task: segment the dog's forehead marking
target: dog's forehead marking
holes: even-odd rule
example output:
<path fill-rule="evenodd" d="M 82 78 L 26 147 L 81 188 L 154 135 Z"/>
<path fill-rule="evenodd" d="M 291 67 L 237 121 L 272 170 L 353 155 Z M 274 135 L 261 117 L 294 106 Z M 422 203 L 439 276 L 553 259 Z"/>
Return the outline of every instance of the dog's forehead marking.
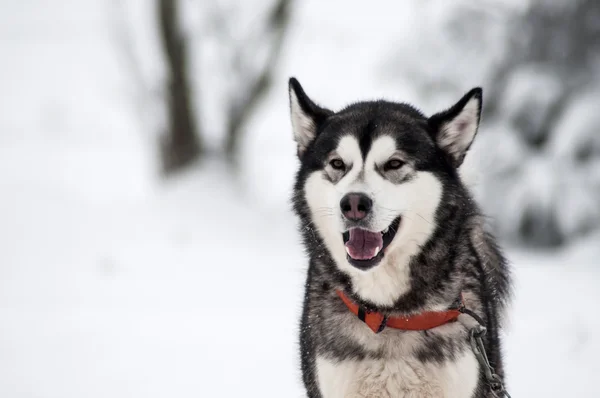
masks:
<path fill-rule="evenodd" d="M 393 155 L 396 151 L 396 142 L 392 137 L 388 135 L 384 135 L 375 139 L 371 146 L 371 149 L 367 155 L 366 159 L 365 164 L 372 165 L 386 160 Z"/>
<path fill-rule="evenodd" d="M 342 160 L 351 165 L 351 170 L 341 179 L 348 184 L 361 180 L 363 173 L 363 160 L 359 143 L 355 136 L 351 135 L 347 135 L 341 138 L 336 149 L 336 153 L 342 158 Z"/>
<path fill-rule="evenodd" d="M 376 171 L 376 165 L 385 161 L 391 157 L 396 151 L 396 143 L 393 137 L 386 135 L 375 138 L 370 144 L 368 152 L 364 154 L 364 137 L 359 141 L 356 136 L 349 134 L 341 138 L 335 151 L 345 162 L 350 163 L 352 167 L 348 174 L 343 178 L 345 185 L 354 189 L 366 189 L 365 182 L 365 177 Z"/>
<path fill-rule="evenodd" d="M 360 147 L 361 153 L 363 160 L 365 160 L 372 146 L 372 134 L 376 127 L 376 124 L 369 122 L 362 132 L 359 143 Z"/>
<path fill-rule="evenodd" d="M 339 141 L 337 146 L 336 151 L 343 159 L 350 160 L 354 162 L 358 161 L 362 159 L 359 143 L 355 136 L 349 134 L 342 137 Z"/>

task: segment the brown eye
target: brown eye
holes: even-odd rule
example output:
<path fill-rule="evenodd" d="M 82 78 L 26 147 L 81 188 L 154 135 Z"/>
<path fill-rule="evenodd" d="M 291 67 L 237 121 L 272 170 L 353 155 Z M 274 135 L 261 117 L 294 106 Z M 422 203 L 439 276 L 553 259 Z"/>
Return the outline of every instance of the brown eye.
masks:
<path fill-rule="evenodd" d="M 340 159 L 334 159 L 330 161 L 330 165 L 333 169 L 338 170 L 343 170 L 345 169 L 345 165 L 343 161 Z"/>
<path fill-rule="evenodd" d="M 396 159 L 391 159 L 393 160 L 389 160 L 384 166 L 384 171 L 397 170 L 402 167 L 405 163 L 400 160 Z"/>

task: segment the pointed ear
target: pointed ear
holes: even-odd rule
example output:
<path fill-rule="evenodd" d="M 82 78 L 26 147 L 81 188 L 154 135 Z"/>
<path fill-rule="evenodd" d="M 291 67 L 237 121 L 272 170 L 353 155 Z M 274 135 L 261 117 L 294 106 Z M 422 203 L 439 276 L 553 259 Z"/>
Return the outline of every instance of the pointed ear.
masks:
<path fill-rule="evenodd" d="M 324 122 L 327 117 L 334 113 L 318 106 L 306 95 L 299 82 L 294 78 L 290 78 L 289 83 L 289 91 L 291 118 L 294 138 L 298 146 L 298 157 L 301 158 L 310 144 L 316 137 L 318 131 L 318 127 Z"/>
<path fill-rule="evenodd" d="M 429 118 L 429 123 L 434 139 L 439 147 L 448 155 L 454 167 L 458 168 L 462 164 L 463 160 L 475 137 L 479 126 L 482 104 L 482 89 L 478 87 L 472 89 L 466 94 L 453 106 L 447 110 L 436 114 Z"/>

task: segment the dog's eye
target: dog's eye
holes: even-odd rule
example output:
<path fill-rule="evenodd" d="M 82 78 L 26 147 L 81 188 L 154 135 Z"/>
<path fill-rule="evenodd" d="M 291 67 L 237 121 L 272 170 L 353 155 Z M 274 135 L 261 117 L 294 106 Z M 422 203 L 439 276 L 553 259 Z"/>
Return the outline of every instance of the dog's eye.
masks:
<path fill-rule="evenodd" d="M 345 169 L 345 165 L 343 161 L 340 159 L 334 159 L 330 161 L 330 165 L 333 169 L 338 170 L 343 170 Z"/>
<path fill-rule="evenodd" d="M 392 159 L 385 163 L 383 170 L 384 168 L 384 171 L 397 170 L 402 167 L 405 163 L 400 160 L 396 159 Z"/>

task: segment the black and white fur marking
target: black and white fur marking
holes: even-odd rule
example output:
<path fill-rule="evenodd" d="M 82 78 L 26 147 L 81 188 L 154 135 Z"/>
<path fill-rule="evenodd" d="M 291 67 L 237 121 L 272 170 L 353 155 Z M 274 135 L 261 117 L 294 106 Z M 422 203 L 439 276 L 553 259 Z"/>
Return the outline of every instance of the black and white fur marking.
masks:
<path fill-rule="evenodd" d="M 303 380 L 309 398 L 374 397 L 492 397 L 469 343 L 468 332 L 473 323 L 467 318 L 426 331 L 404 331 L 388 328 L 377 334 L 350 312 L 335 292 L 340 289 L 365 308 L 393 316 L 447 310 L 462 292 L 466 306 L 482 317 L 488 330 L 485 345 L 490 362 L 500 376 L 504 375 L 499 334 L 503 312 L 509 300 L 510 280 L 507 264 L 493 238 L 484 228 L 484 218 L 459 175 L 458 170 L 477 132 L 481 112 L 482 90 L 476 87 L 446 111 L 427 117 L 411 105 L 381 101 L 356 103 L 336 112 L 318 106 L 307 96 L 297 80 L 291 78 L 289 86 L 292 125 L 301 165 L 297 174 L 293 199 L 309 261 L 300 337 Z M 350 212 L 347 204 L 339 204 L 346 195 L 358 195 L 365 200 Z M 387 242 L 387 246 L 360 240 L 356 230 L 377 241 Z M 359 242 L 348 240 L 349 233 L 354 233 Z"/>

